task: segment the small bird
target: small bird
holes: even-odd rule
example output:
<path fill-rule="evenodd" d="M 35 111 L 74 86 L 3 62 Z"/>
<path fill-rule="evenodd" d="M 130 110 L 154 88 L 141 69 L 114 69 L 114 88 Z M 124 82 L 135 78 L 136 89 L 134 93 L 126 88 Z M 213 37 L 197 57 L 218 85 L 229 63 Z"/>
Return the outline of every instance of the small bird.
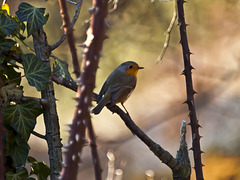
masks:
<path fill-rule="evenodd" d="M 139 69 L 144 69 L 143 67 L 139 67 L 139 65 L 135 62 L 131 61 L 127 61 L 118 66 L 109 76 L 103 85 L 100 91 L 97 101 L 97 105 L 92 111 L 92 113 L 97 114 L 99 114 L 105 105 L 110 104 L 110 106 L 112 106 L 120 102 L 124 108 L 127 113 L 128 113 L 126 109 L 123 104 L 130 96 L 134 89 L 136 85 L 137 79 L 137 74 Z"/>

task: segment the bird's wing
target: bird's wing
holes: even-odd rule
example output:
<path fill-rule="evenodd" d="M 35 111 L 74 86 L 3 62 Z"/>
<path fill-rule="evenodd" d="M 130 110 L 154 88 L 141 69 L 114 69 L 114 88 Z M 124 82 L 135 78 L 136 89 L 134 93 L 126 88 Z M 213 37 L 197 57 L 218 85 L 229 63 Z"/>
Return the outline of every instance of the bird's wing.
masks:
<path fill-rule="evenodd" d="M 133 87 L 129 86 L 122 86 L 118 85 L 120 86 L 116 86 L 112 88 L 112 94 L 111 101 L 111 105 L 113 105 L 119 102 L 123 102 L 122 103 L 126 101 L 127 99 L 131 94 L 131 93 L 134 89 Z"/>
<path fill-rule="evenodd" d="M 99 93 L 98 100 L 97 98 L 97 103 L 101 101 L 99 100 L 101 100 L 103 95 L 106 93 L 108 85 L 107 82 L 107 80 L 106 80 L 101 89 Z"/>

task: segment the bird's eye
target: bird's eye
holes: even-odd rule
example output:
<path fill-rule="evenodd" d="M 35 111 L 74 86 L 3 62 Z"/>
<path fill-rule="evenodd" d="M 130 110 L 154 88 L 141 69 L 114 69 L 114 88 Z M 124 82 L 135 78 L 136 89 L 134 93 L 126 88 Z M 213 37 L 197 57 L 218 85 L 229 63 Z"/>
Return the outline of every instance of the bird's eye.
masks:
<path fill-rule="evenodd" d="M 129 69 L 132 69 L 134 67 L 131 65 L 130 64 Z"/>

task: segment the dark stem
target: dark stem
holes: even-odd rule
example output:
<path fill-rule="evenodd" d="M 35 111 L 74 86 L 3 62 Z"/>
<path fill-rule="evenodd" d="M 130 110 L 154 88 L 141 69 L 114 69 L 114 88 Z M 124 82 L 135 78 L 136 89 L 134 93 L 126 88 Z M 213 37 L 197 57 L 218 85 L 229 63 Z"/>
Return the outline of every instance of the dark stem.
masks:
<path fill-rule="evenodd" d="M 101 173 L 102 171 L 99 158 L 97 150 L 96 139 L 93 128 L 91 120 L 89 120 L 87 125 L 88 131 L 89 141 L 91 149 L 93 165 L 94 165 L 95 175 L 95 179 L 97 180 L 101 180 Z"/>
<path fill-rule="evenodd" d="M 47 100 L 47 105 L 43 106 L 44 124 L 45 122 L 46 132 L 46 138 L 48 146 L 49 159 L 50 163 L 50 176 L 51 180 L 57 180 L 59 177 L 62 167 L 62 153 L 61 149 L 62 145 L 61 143 L 60 132 L 59 121 L 57 112 L 56 107 L 56 99 L 55 97 L 53 83 L 51 79 L 49 79 L 48 85 L 46 89 L 42 91 L 41 92 L 42 97 L 40 98 Z M 46 35 L 43 29 L 44 28 L 41 28 L 33 34 L 33 39 L 34 47 L 36 54 L 37 57 L 48 65 L 50 66 L 49 58 L 50 54 L 50 51 Z"/>
<path fill-rule="evenodd" d="M 33 131 L 32 134 L 35 135 L 35 136 L 40 138 L 46 140 L 46 136 L 38 133 L 35 131 Z"/>
<path fill-rule="evenodd" d="M 77 78 L 80 77 L 80 69 L 77 54 L 75 44 L 75 39 L 73 35 L 73 27 L 70 26 L 70 21 L 67 9 L 66 2 L 65 0 L 59 0 L 60 10 L 60 12 L 62 16 L 64 31 L 67 37 L 68 43 L 72 57 L 73 66 L 74 70 L 73 72 L 74 72 Z"/>
<path fill-rule="evenodd" d="M 76 10 L 71 23 L 70 28 L 70 29 L 74 29 L 73 28 L 78 18 L 82 4 L 82 0 L 79 0 L 77 4 Z M 63 43 L 66 38 L 66 33 L 64 33 L 61 37 L 56 43 L 51 46 L 50 45 L 50 50 L 52 51 L 58 47 Z"/>
<path fill-rule="evenodd" d="M 178 18 L 178 23 L 180 31 L 181 41 L 180 41 L 182 46 L 184 65 L 184 69 L 183 73 L 185 76 L 186 84 L 187 98 L 188 99 L 184 102 L 188 104 L 189 113 L 191 129 L 192 133 L 192 147 L 194 159 L 194 166 L 196 174 L 196 179 L 199 180 L 203 180 L 203 176 L 201 154 L 202 152 L 200 146 L 200 141 L 199 128 L 200 126 L 197 119 L 195 105 L 194 98 L 194 94 L 196 93 L 193 89 L 192 75 L 191 71 L 193 68 L 191 65 L 190 61 L 190 57 L 191 53 L 189 49 L 187 37 L 186 26 L 188 25 L 185 23 L 183 3 L 186 1 L 182 0 L 177 0 Z"/>
<path fill-rule="evenodd" d="M 57 84 L 61 85 L 74 91 L 77 92 L 78 85 L 77 84 L 75 81 L 72 81 L 68 80 L 60 75 L 55 73 L 54 74 L 53 72 L 51 77 L 53 81 Z"/>
<path fill-rule="evenodd" d="M 134 135 L 136 135 L 143 143 L 147 145 L 152 152 L 165 164 L 174 171 L 179 169 L 180 167 L 180 165 L 174 157 L 167 151 L 163 149 L 160 145 L 156 143 L 143 132 L 134 122 L 129 115 L 119 108 L 119 107 L 115 105 L 111 107 L 107 106 L 110 111 L 119 115 L 126 125 Z"/>
<path fill-rule="evenodd" d="M 77 91 L 76 98 L 77 104 L 75 108 L 72 124 L 70 126 L 69 124 L 70 130 L 70 136 L 68 142 L 68 143 L 65 147 L 66 151 L 63 164 L 62 175 L 61 179 L 64 180 L 73 180 L 77 179 L 78 167 L 81 161 L 81 153 L 83 148 L 86 144 L 85 131 L 86 133 L 86 122 L 82 117 L 83 113 L 82 112 L 80 100 L 81 94 L 81 87 L 79 84 Z"/>
<path fill-rule="evenodd" d="M 80 158 L 81 148 L 83 148 L 79 146 L 81 140 L 85 137 L 81 130 L 79 126 L 82 126 L 82 131 L 84 127 L 83 125 L 87 125 L 90 141 L 90 145 L 92 152 L 94 169 L 95 171 L 95 179 L 101 180 L 101 169 L 97 151 L 97 148 L 95 140 L 95 134 L 92 127 L 91 122 L 90 110 L 92 103 L 92 98 L 93 90 L 95 86 L 95 82 L 96 72 L 101 52 L 103 42 L 105 35 L 105 18 L 107 15 L 107 0 L 93 0 L 93 9 L 90 26 L 87 32 L 87 39 L 85 43 L 85 56 L 82 63 L 83 71 L 81 74 L 81 78 L 76 78 L 79 80 L 78 93 L 77 99 L 78 103 L 76 108 L 75 113 L 71 127 L 70 135 L 69 140 L 69 146 L 67 147 L 66 158 L 66 166 L 64 169 L 62 179 L 66 180 L 67 179 L 72 180 L 76 179 L 77 175 L 77 169 Z M 73 63 L 74 67 L 77 65 Z"/>
<path fill-rule="evenodd" d="M 75 108 L 73 120 L 72 125 L 70 125 L 70 135 L 68 143 L 69 143 L 66 147 L 67 152 L 66 153 L 64 164 L 64 168 L 62 171 L 62 176 L 61 178 L 65 180 L 69 179 L 70 180 L 74 179 L 73 180 L 77 178 L 78 166 L 79 162 L 81 162 L 81 153 L 83 148 L 86 143 L 85 137 L 86 125 L 86 121 L 83 115 L 82 110 L 83 112 L 82 105 L 82 104 L 80 100 L 82 96 L 81 89 L 81 85 L 78 85 L 77 90 L 76 98 L 77 104 Z M 75 45 L 75 40 L 73 34 L 73 30 L 71 26 L 70 27 L 70 22 L 67 9 L 65 0 L 59 0 L 60 10 L 62 17 L 64 30 L 68 41 L 69 46 L 72 56 L 72 60 L 74 71 L 75 74 L 77 79 L 80 79 L 80 68 L 77 56 Z M 57 76 L 52 76 L 53 78 Z"/>

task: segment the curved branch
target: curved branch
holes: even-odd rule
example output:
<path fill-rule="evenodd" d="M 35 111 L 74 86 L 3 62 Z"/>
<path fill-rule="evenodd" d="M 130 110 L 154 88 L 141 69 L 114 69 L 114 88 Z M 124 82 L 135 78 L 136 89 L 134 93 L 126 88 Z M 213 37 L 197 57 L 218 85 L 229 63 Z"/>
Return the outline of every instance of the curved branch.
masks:
<path fill-rule="evenodd" d="M 39 133 L 35 131 L 33 131 L 32 134 L 39 138 L 46 140 L 47 140 L 46 136 Z"/>
<path fill-rule="evenodd" d="M 143 143 L 147 145 L 152 152 L 165 164 L 174 171 L 178 170 L 181 166 L 181 164 L 167 151 L 163 149 L 160 145 L 156 143 L 143 132 L 134 122 L 129 115 L 119 108 L 119 107 L 115 105 L 113 106 L 107 106 L 107 107 L 111 112 L 116 113 L 119 115 L 126 125 L 134 135 L 136 135 Z"/>
<path fill-rule="evenodd" d="M 71 23 L 69 29 L 73 29 L 74 26 L 77 20 L 80 13 L 81 8 L 82 4 L 82 0 L 79 0 L 77 4 L 76 10 Z M 61 45 L 66 38 L 67 35 L 65 31 L 64 33 L 61 37 L 56 43 L 51 46 L 50 45 L 50 50 L 52 51 Z"/>

